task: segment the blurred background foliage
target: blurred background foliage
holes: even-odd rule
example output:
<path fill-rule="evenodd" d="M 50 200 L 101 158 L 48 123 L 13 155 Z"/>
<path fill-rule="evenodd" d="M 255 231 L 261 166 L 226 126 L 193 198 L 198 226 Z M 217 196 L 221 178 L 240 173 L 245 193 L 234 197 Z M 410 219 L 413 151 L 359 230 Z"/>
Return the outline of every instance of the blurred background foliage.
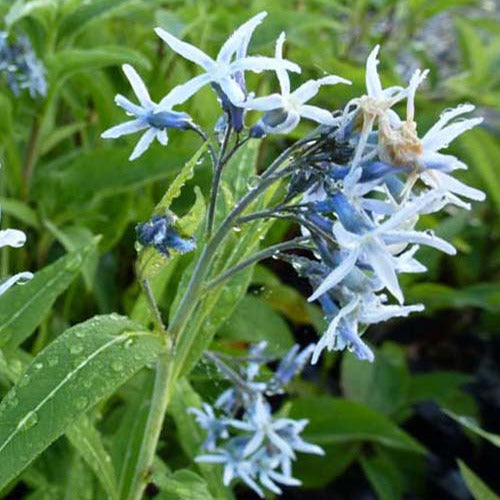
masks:
<path fill-rule="evenodd" d="M 426 216 L 422 223 L 453 242 L 461 252 L 453 259 L 432 250 L 420 249 L 421 261 L 430 269 L 427 274 L 406 276 L 403 284 L 409 302 L 424 302 L 425 313 L 370 329 L 365 336 L 377 352 L 375 364 L 360 363 L 351 355 L 326 354 L 321 364 L 295 383 L 282 411 L 311 420 L 304 437 L 325 447 L 327 457 L 300 457 L 294 470 L 304 487 L 284 493 L 284 498 L 454 498 L 496 498 L 491 490 L 500 489 L 498 439 L 477 429 L 500 432 L 499 308 L 500 244 L 500 180 L 498 164 L 500 157 L 500 4 L 493 0 L 272 0 L 168 0 L 2 0 L 0 6 L 5 31 L 27 33 L 48 71 L 49 91 L 46 99 L 17 98 L 0 82 L 0 134 L 2 227 L 18 227 L 28 232 L 28 245 L 13 252 L 2 248 L 2 274 L 28 269 L 35 271 L 87 245 L 80 276 L 70 276 L 53 299 L 54 305 L 33 337 L 24 342 L 22 352 L 36 352 L 72 324 L 99 313 L 118 312 L 131 315 L 140 290 L 134 276 L 134 225 L 149 218 L 165 189 L 199 145 L 197 136 L 172 131 L 167 149 L 156 144 L 134 164 L 127 161 L 136 137 L 108 143 L 98 137 L 102 131 L 124 118 L 112 100 L 116 93 L 131 94 L 119 65 L 131 62 L 147 82 L 153 98 L 159 100 L 170 88 L 196 74 L 196 68 L 168 50 L 152 31 L 158 25 L 213 54 L 234 27 L 262 9 L 270 14 L 256 33 L 251 51 L 272 54 L 275 39 L 283 29 L 287 32 L 286 56 L 303 66 L 302 80 L 329 72 L 350 78 L 354 84 L 321 91 L 317 104 L 334 109 L 364 92 L 364 60 L 375 43 L 382 44 L 380 73 L 385 84 L 403 84 L 416 67 L 430 67 L 430 77 L 417 97 L 419 132 L 425 131 L 445 108 L 472 101 L 485 119 L 483 125 L 459 138 L 449 150 L 470 165 L 462 179 L 487 193 L 487 201 L 466 212 L 450 208 L 444 216 Z M 216 345 L 238 352 L 250 343 L 267 338 L 274 353 L 283 354 L 294 342 L 311 343 L 324 326 L 320 311 L 305 301 L 309 290 L 287 265 L 271 260 L 256 267 L 248 293 L 217 333 Z M 96 480 L 66 441 L 59 440 L 28 469 L 8 498 L 57 498 L 58 465 L 71 458 L 83 481 L 94 484 Z M 174 405 L 164 430 L 167 444 L 159 454 L 172 469 L 194 467 L 182 433 L 182 401 Z M 120 411 L 120 400 L 133 399 L 142 386 L 137 378 L 123 388 L 117 400 L 96 409 L 99 429 L 111 440 Z M 211 129 L 220 112 L 211 90 L 206 87 L 184 106 L 202 127 Z M 208 194 L 210 177 L 208 162 L 201 162 L 173 208 L 179 214 L 185 214 L 194 201 L 194 185 Z M 191 383 L 205 400 L 213 401 L 223 383 L 214 369 L 200 364 L 191 375 Z M 165 315 L 190 256 L 183 256 L 171 273 L 160 305 Z M 263 143 L 259 155 L 261 165 L 294 137 L 279 137 Z M 160 482 L 147 493 L 158 498 L 194 498 Z M 277 86 L 272 74 L 252 75 L 250 87 L 267 93 Z M 297 230 L 283 222 L 274 225 L 266 239 L 274 243 Z M 244 488 L 236 490 L 238 498 L 253 498 Z M 308 127 L 304 123 L 293 134 L 300 137 Z"/>

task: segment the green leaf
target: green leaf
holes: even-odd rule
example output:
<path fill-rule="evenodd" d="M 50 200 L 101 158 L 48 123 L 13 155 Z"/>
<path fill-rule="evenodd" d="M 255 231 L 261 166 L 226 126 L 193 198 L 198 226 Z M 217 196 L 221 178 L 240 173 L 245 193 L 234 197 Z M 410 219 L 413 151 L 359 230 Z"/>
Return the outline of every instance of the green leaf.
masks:
<path fill-rule="evenodd" d="M 468 488 L 472 494 L 475 500 L 499 500 L 500 497 L 493 492 L 462 460 L 458 459 L 457 462 L 461 473 Z"/>
<path fill-rule="evenodd" d="M 206 142 L 192 157 L 183 167 L 169 186 L 166 192 L 153 211 L 153 215 L 165 216 L 169 209 L 173 200 L 179 196 L 184 185 L 193 177 L 195 168 L 201 156 L 206 149 Z M 162 255 L 155 249 L 151 247 L 143 247 L 139 253 L 137 264 L 138 274 L 143 278 L 151 280 L 163 269 L 167 267 L 173 270 L 172 261 L 177 260 L 175 255 L 169 258 Z M 186 215 L 178 221 L 177 226 L 186 234 L 190 236 L 194 234 L 203 221 L 205 210 L 205 204 L 203 196 L 200 190 L 195 188 L 196 199 L 194 205 Z M 196 243 L 200 245 L 201 241 Z"/>
<path fill-rule="evenodd" d="M 138 331 L 138 325 L 123 317 L 115 315 L 93 318 L 68 330 L 45 348 L 39 355 L 35 357 L 23 376 L 0 403 L 0 461 L 3 465 L 0 471 L 0 489 L 16 476 L 38 455 L 67 429 L 70 424 L 101 400 L 107 397 L 138 370 L 155 359 L 163 349 L 163 344 L 158 337 L 148 332 Z"/>
<path fill-rule="evenodd" d="M 246 341 L 252 343 L 258 342 L 262 340 L 267 340 L 269 344 L 270 353 L 280 356 L 285 354 L 294 344 L 294 340 L 291 331 L 284 319 L 271 308 L 265 300 L 251 295 L 247 295 L 239 303 L 230 318 L 223 324 L 218 333 L 221 337 L 238 341 Z"/>
<path fill-rule="evenodd" d="M 90 252 L 82 266 L 82 273 L 87 290 L 91 291 L 93 286 L 95 275 L 97 268 L 99 256 L 97 245 L 95 244 L 100 238 L 95 236 L 88 228 L 75 225 L 62 228 L 59 228 L 46 219 L 45 225 L 64 247 L 66 251 L 71 252 L 75 251 L 80 248 L 83 248 L 94 243 L 92 252 Z"/>
<path fill-rule="evenodd" d="M 359 461 L 366 476 L 377 494 L 377 498 L 381 500 L 399 500 L 403 498 L 404 488 L 404 479 L 401 473 L 392 461 L 388 460 L 384 455 L 376 453 L 370 456 L 361 455 Z"/>
<path fill-rule="evenodd" d="M 100 434 L 97 429 L 93 426 L 88 416 L 81 417 L 65 431 L 66 436 L 79 453 L 94 472 L 107 494 L 109 499 L 118 499 L 115 472 L 109 455 L 105 448 Z"/>
<path fill-rule="evenodd" d="M 429 311 L 450 308 L 459 309 L 469 307 L 477 307 L 491 312 L 500 311 L 500 291 L 497 283 L 479 283 L 458 289 L 437 283 L 417 283 L 410 287 L 407 293 L 409 301 L 414 302 L 423 302 Z"/>
<path fill-rule="evenodd" d="M 145 164 L 129 162 L 130 146 L 122 146 L 114 144 L 114 148 L 103 148 L 86 152 L 79 150 L 60 157 L 53 162 L 44 165 L 43 174 L 35 172 L 34 195 L 52 220 L 67 214 L 81 217 L 82 208 L 93 204 L 98 200 L 115 196 L 147 185 L 159 180 L 165 180 L 173 175 L 177 166 L 184 156 L 181 150 L 174 156 L 153 155 L 146 168 Z M 58 193 L 57 197 L 53 196 L 54 191 Z"/>
<path fill-rule="evenodd" d="M 113 435 L 112 444 L 112 454 L 117 472 L 118 476 L 118 498 L 122 499 L 129 498 L 130 490 L 133 483 L 137 461 L 144 436 L 144 430 L 149 414 L 154 385 L 154 373 L 148 371 L 137 375 L 140 382 L 136 391 L 128 400 L 125 412 L 121 420 L 117 432 Z"/>
<path fill-rule="evenodd" d="M 55 301 L 66 289 L 72 282 L 84 264 L 86 259 L 96 249 L 94 244 L 63 257 L 35 274 L 34 278 L 24 285 L 11 288 L 4 295 L 0 296 L 0 347 L 7 351 L 12 351 L 24 341 L 36 328 L 50 311 Z"/>
<path fill-rule="evenodd" d="M 189 180 L 193 178 L 195 168 L 201 157 L 206 151 L 208 143 L 204 143 L 192 157 L 182 168 L 175 178 L 170 184 L 166 192 L 154 210 L 153 215 L 159 215 L 164 216 L 170 208 L 172 201 L 180 195 L 182 189 Z"/>
<path fill-rule="evenodd" d="M 485 431 L 478 426 L 473 419 L 469 417 L 458 415 L 451 411 L 447 409 L 442 409 L 448 416 L 474 433 L 482 437 L 487 440 L 495 446 L 500 447 L 500 435 L 499 435 Z"/>
<path fill-rule="evenodd" d="M 93 70 L 109 66 L 119 65 L 129 63 L 144 69 L 148 69 L 150 65 L 149 61 L 138 51 L 122 46 L 100 46 L 99 48 L 85 49 L 68 49 L 60 51 L 48 58 L 47 63 L 50 77 L 54 84 L 59 86 L 67 78 L 79 72 Z"/>
<path fill-rule="evenodd" d="M 446 371 L 435 371 L 431 373 L 412 375 L 410 382 L 408 403 L 412 404 L 424 401 L 434 401 L 438 404 L 444 407 L 469 416 L 473 416 L 477 414 L 477 406 L 473 397 L 463 390 L 463 386 L 472 381 L 472 376 L 458 372 Z"/>
<path fill-rule="evenodd" d="M 262 295 L 275 311 L 279 312 L 292 322 L 299 324 L 310 324 L 320 331 L 326 328 L 326 324 L 323 313 L 317 305 L 309 303 L 302 294 L 292 287 L 281 283 L 280 279 L 271 271 L 267 268 L 261 265 L 257 265 L 251 283 L 263 286 Z"/>
<path fill-rule="evenodd" d="M 395 344 L 385 343 L 382 349 L 378 349 L 373 364 L 358 360 L 353 354 L 347 353 L 342 357 L 341 374 L 341 383 L 345 396 L 349 399 L 366 405 L 389 416 L 401 409 L 407 402 L 410 378 L 403 351 Z"/>
<path fill-rule="evenodd" d="M 100 19 L 109 14 L 118 7 L 132 1 L 133 0 L 94 0 L 90 3 L 83 3 L 76 9 L 71 12 L 62 19 L 59 28 L 59 37 L 62 38 L 70 36 L 73 36 L 81 30 L 85 28 L 87 24 L 96 19 Z"/>
<path fill-rule="evenodd" d="M 13 199 L 8 199 L 2 198 L 0 202 L 1 204 L 2 213 L 8 214 L 17 219 L 30 226 L 38 229 L 40 225 L 38 217 L 35 211 L 25 203 L 21 201 Z"/>
<path fill-rule="evenodd" d="M 157 474 L 153 477 L 153 482 L 160 488 L 160 495 L 156 498 L 167 500 L 213 500 L 214 498 L 211 494 L 204 479 L 195 473 L 187 469 L 183 469 L 169 475 Z"/>
<path fill-rule="evenodd" d="M 299 454 L 296 463 L 294 467 L 293 476 L 300 480 L 304 488 L 323 488 L 334 479 L 342 474 L 355 460 L 359 455 L 361 451 L 361 447 L 359 443 L 339 443 L 331 445 L 323 445 L 322 448 L 326 455 L 322 456 L 307 454 Z"/>
<path fill-rule="evenodd" d="M 49 23 L 54 17 L 57 11 L 58 5 L 57 0 L 33 0 L 29 1 L 21 0 L 17 0 L 12 6 L 5 17 L 5 23 L 9 28 L 25 17 L 32 16 L 42 22 L 47 27 Z"/>
<path fill-rule="evenodd" d="M 388 418 L 372 409 L 357 403 L 338 398 L 320 397 L 306 397 L 293 401 L 290 413 L 290 418 L 305 418 L 310 421 L 304 432 L 304 438 L 321 446 L 325 445 L 348 442 L 356 442 L 365 441 L 379 443 L 387 447 L 405 450 L 417 453 L 424 453 L 425 449 L 421 445 L 405 432 L 392 423 Z"/>
<path fill-rule="evenodd" d="M 461 136 L 457 146 L 464 157 L 468 162 L 472 170 L 478 173 L 482 181 L 482 188 L 487 192 L 488 198 L 494 201 L 497 210 L 500 210 L 500 182 L 495 165 L 500 153 L 500 149 L 496 137 L 492 135 L 485 130 L 477 128 Z"/>

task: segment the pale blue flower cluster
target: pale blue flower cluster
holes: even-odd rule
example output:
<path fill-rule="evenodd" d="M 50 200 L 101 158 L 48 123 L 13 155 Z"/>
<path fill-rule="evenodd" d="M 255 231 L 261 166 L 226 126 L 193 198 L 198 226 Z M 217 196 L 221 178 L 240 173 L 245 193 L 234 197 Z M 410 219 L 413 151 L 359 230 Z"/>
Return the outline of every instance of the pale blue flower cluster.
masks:
<path fill-rule="evenodd" d="M 223 476 L 224 484 L 229 485 L 233 479 L 240 479 L 263 498 L 265 488 L 277 494 L 281 493 L 280 485 L 293 486 L 300 485 L 300 481 L 292 477 L 291 465 L 298 452 L 322 455 L 323 451 L 319 446 L 305 442 L 300 435 L 308 421 L 274 416 L 267 397 L 283 392 L 285 386 L 295 374 L 301 371 L 310 358 L 314 346 L 309 346 L 301 351 L 298 345 L 294 346 L 282 360 L 273 376 L 267 381 L 257 380 L 261 367 L 271 359 L 265 355 L 266 343 L 262 342 L 250 348 L 247 363 L 241 363 L 238 359 L 236 371 L 215 354 L 211 357 L 223 374 L 233 385 L 220 395 L 213 406 L 206 403 L 201 408 L 190 408 L 197 422 L 208 433 L 202 448 L 206 453 L 197 457 L 198 462 L 221 464 L 224 468 Z"/>
<path fill-rule="evenodd" d="M 335 152 L 316 153 L 305 160 L 291 183 L 291 197 L 303 192 L 300 206 L 289 206 L 285 209 L 302 224 L 304 233 L 310 235 L 318 260 L 287 256 L 300 274 L 308 278 L 315 290 L 308 300 L 319 300 L 330 324 L 316 346 L 312 359 L 315 364 L 322 351 L 351 349 L 359 359 L 373 360 L 373 351 L 359 338 L 366 326 L 423 310 L 423 304 L 404 305 L 404 297 L 398 279 L 398 274 L 426 272 L 426 268 L 414 258 L 420 245 L 430 246 L 451 255 L 455 253 L 455 247 L 428 231 L 415 230 L 420 215 L 437 212 L 450 203 L 467 209 L 471 206 L 463 199 L 484 200 L 484 193 L 462 183 L 450 175 L 453 170 L 467 167 L 455 157 L 438 153 L 459 135 L 481 122 L 481 118 L 466 119 L 459 121 L 453 119 L 474 109 L 472 105 L 463 105 L 443 113 L 437 123 L 419 140 L 414 119 L 414 93 L 428 72 L 416 71 L 406 88 L 398 87 L 383 89 L 377 71 L 377 46 L 368 57 L 366 77 L 367 94 L 350 102 L 339 117 L 337 126 L 325 133 L 330 143 L 338 145 Z M 406 117 L 404 121 L 390 108 L 405 98 L 407 103 Z M 396 299 L 396 303 L 389 303 L 388 293 Z"/>
<path fill-rule="evenodd" d="M 0 74 L 2 74 L 11 90 L 16 96 L 20 95 L 22 90 L 27 89 L 32 98 L 40 97 L 44 97 L 47 92 L 46 70 L 41 60 L 37 57 L 29 40 L 26 36 L 19 36 L 14 41 L 10 41 L 8 33 L 4 32 L 0 32 Z"/>
<path fill-rule="evenodd" d="M 267 12 L 261 12 L 239 27 L 222 46 L 214 59 L 196 47 L 177 38 L 160 27 L 155 29 L 156 33 L 172 50 L 201 67 L 205 72 L 174 88 L 157 104 L 152 101 L 144 83 L 140 77 L 130 65 L 124 65 L 123 69 L 139 102 L 137 106 L 121 95 L 116 95 L 115 102 L 135 119 L 113 127 L 102 134 L 103 138 L 116 138 L 139 131 L 146 130 L 131 155 L 130 160 L 136 159 L 147 150 L 155 138 L 163 145 L 167 144 L 167 128 L 192 129 L 196 126 L 191 117 L 185 113 L 174 111 L 175 106 L 182 104 L 204 86 L 210 84 L 215 91 L 225 112 L 228 116 L 235 131 L 240 132 L 245 127 L 244 118 L 247 110 L 257 110 L 264 111 L 264 115 L 251 130 L 251 135 L 257 138 L 269 133 L 288 133 L 296 127 L 301 117 L 307 118 L 321 124 L 334 125 L 335 121 L 330 112 L 315 106 L 304 104 L 316 95 L 321 85 L 331 85 L 339 83 L 351 83 L 347 80 L 336 76 L 327 76 L 318 80 L 308 81 L 293 92 L 290 91 L 288 71 L 300 73 L 302 69 L 298 65 L 282 57 L 284 33 L 277 40 L 275 57 L 251 56 L 247 54 L 248 48 L 253 32 L 266 16 Z M 259 73 L 266 70 L 275 71 L 281 86 L 281 93 L 258 98 L 246 88 L 245 71 Z"/>
<path fill-rule="evenodd" d="M 217 94 L 224 112 L 223 131 L 228 139 L 235 130 L 237 138 L 233 151 L 247 140 L 270 134 L 291 132 L 303 117 L 320 124 L 315 133 L 298 141 L 296 149 L 291 149 L 288 158 L 284 153 L 263 177 L 289 178 L 288 193 L 282 203 L 261 213 L 240 218 L 243 222 L 260 217 L 285 218 L 299 223 L 313 253 L 309 258 L 280 253 L 276 256 L 287 260 L 312 283 L 314 291 L 309 300 L 319 300 L 329 322 L 328 328 L 316 346 L 312 358 L 313 363 L 317 362 L 322 351 L 350 349 L 361 359 L 373 361 L 373 351 L 360 339 L 367 326 L 424 310 L 422 304 L 407 305 L 399 281 L 399 274 L 425 272 L 425 267 L 414 257 L 422 244 L 452 255 L 456 252 L 454 246 L 430 232 L 416 229 L 420 215 L 434 213 L 450 205 L 469 209 L 469 200 L 482 201 L 485 193 L 461 183 L 452 175 L 455 170 L 468 168 L 454 156 L 441 153 L 457 136 L 481 123 L 482 118 L 462 118 L 475 107 L 467 103 L 446 111 L 420 139 L 415 120 L 415 94 L 429 72 L 417 70 L 406 85 L 383 88 L 377 70 L 379 46 L 373 49 L 366 62 L 366 94 L 349 101 L 343 110 L 332 111 L 308 104 L 322 86 L 351 83 L 346 79 L 332 75 L 308 81 L 292 91 L 288 72 L 300 72 L 300 68 L 283 57 L 284 33 L 277 40 L 274 57 L 248 56 L 248 47 L 254 31 L 266 15 L 263 11 L 238 28 L 222 46 L 215 59 L 158 27 L 155 31 L 171 49 L 203 68 L 204 72 L 172 90 L 157 104 L 152 101 L 142 80 L 129 65 L 123 66 L 140 104 L 136 105 L 119 94 L 115 101 L 135 118 L 105 132 L 102 136 L 114 138 L 140 130 L 145 130 L 130 159 L 138 158 L 156 137 L 162 145 L 167 143 L 166 128 L 191 129 L 208 138 L 186 113 L 174 111 L 173 107 L 183 103 L 202 87 L 209 83 Z M 281 92 L 258 97 L 246 89 L 245 71 L 274 70 Z M 228 161 L 222 153 L 214 163 L 214 184 L 211 201 L 216 199 L 221 170 Z M 261 115 L 254 124 L 246 127 L 244 114 L 249 110 L 261 111 Z M 392 108 L 406 102 L 406 116 L 402 119 Z M 219 151 L 225 152 L 225 142 L 221 141 Z"/>

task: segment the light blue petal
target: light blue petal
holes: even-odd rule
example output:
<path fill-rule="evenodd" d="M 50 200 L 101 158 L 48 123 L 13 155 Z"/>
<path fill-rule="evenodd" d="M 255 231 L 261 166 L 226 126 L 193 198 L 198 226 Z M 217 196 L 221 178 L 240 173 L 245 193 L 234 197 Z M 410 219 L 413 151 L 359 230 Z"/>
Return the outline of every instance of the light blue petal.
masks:
<path fill-rule="evenodd" d="M 147 111 L 141 107 L 133 103 L 128 99 L 124 96 L 120 94 L 117 94 L 114 99 L 116 104 L 124 109 L 128 113 L 132 115 L 139 116 L 137 117 L 144 115 Z"/>
<path fill-rule="evenodd" d="M 149 147 L 155 138 L 157 130 L 153 128 L 149 128 L 143 135 L 138 142 L 131 155 L 129 160 L 132 161 L 140 157 Z"/>
<path fill-rule="evenodd" d="M 299 110 L 300 115 L 305 118 L 309 119 L 321 124 L 332 126 L 336 124 L 337 120 L 332 116 L 331 112 L 315 106 L 309 105 L 302 105 Z"/>
<path fill-rule="evenodd" d="M 207 71 L 213 68 L 214 64 L 214 60 L 198 48 L 186 42 L 180 40 L 163 29 L 159 27 L 155 29 L 156 34 L 165 41 L 170 48 L 185 58 L 201 66 Z"/>
<path fill-rule="evenodd" d="M 22 247 L 26 241 L 26 237 L 25 233 L 19 230 L 13 229 L 0 230 L 0 247 L 8 246 L 16 248 Z"/>
<path fill-rule="evenodd" d="M 220 50 L 217 57 L 217 62 L 228 63 L 233 55 L 239 50 L 242 45 L 248 45 L 250 39 L 255 29 L 267 15 L 267 12 L 263 11 L 253 17 L 238 28 L 234 32 L 223 45 Z"/>
<path fill-rule="evenodd" d="M 280 60 L 278 59 L 262 56 L 249 56 L 237 60 L 230 65 L 231 71 L 233 73 L 237 71 L 252 71 L 258 73 L 265 70 L 273 70 L 282 69 L 298 73 L 301 73 L 301 68 L 296 64 L 285 59 Z"/>
<path fill-rule="evenodd" d="M 23 283 L 33 278 L 33 274 L 29 272 L 21 272 L 9 278 L 0 284 L 0 295 L 4 294 L 11 287 L 18 282 L 22 282 Z"/>
<path fill-rule="evenodd" d="M 335 268 L 332 271 L 324 280 L 316 290 L 308 299 L 309 302 L 312 302 L 329 290 L 340 283 L 354 267 L 359 255 L 358 249 L 353 249 L 341 263 Z"/>
<path fill-rule="evenodd" d="M 304 103 L 308 101 L 317 94 L 319 90 L 322 85 L 332 85 L 340 83 L 351 84 L 350 81 L 335 75 L 330 75 L 317 80 L 311 80 L 306 82 L 297 88 L 292 94 L 295 99 L 300 103 Z"/>
<path fill-rule="evenodd" d="M 148 127 L 148 125 L 141 119 L 136 119 L 115 126 L 103 132 L 101 135 L 102 138 L 110 138 L 114 139 L 120 137 L 124 135 L 132 134 Z"/>
<path fill-rule="evenodd" d="M 182 84 L 175 87 L 160 101 L 157 107 L 157 111 L 166 111 L 171 110 L 173 106 L 184 103 L 187 100 L 205 85 L 213 81 L 213 76 L 209 73 L 204 73 L 193 78 Z"/>
<path fill-rule="evenodd" d="M 260 111 L 268 111 L 276 109 L 283 108 L 285 103 L 283 97 L 279 94 L 274 93 L 268 96 L 247 100 L 244 104 L 244 107 L 248 109 Z"/>
<path fill-rule="evenodd" d="M 153 104 L 148 91 L 143 81 L 139 75 L 136 71 L 132 66 L 128 64 L 124 64 L 122 68 L 130 83 L 134 92 L 138 99 L 140 103 L 143 107 L 149 107 Z"/>

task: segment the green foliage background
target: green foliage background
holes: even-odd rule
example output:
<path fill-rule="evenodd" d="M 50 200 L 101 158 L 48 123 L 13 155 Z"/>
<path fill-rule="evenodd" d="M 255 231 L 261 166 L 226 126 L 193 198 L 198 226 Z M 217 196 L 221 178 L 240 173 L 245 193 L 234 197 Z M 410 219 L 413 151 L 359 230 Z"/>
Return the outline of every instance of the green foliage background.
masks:
<path fill-rule="evenodd" d="M 23 249 L 1 251 L 1 275 L 28 269 L 38 273 L 33 281 L 0 297 L 0 394 L 4 395 L 16 381 L 19 395 L 6 397 L 0 408 L 0 441 L 15 424 L 24 381 L 28 397 L 41 398 L 51 387 L 36 384 L 36 365 L 75 355 L 75 377 L 80 377 L 78 357 L 99 352 L 84 369 L 97 375 L 87 387 L 76 378 L 57 398 L 49 399 L 52 423 L 42 432 L 33 417 L 5 446 L 12 446 L 8 461 L 0 443 L 0 477 L 11 482 L 2 490 L 4 498 L 126 498 L 133 473 L 124 457 L 137 452 L 135 442 L 145 420 L 152 373 L 147 367 L 161 348 L 147 331 L 149 318 L 135 276 L 134 224 L 148 219 L 162 196 L 201 143 L 193 134 L 172 131 L 167 149 L 156 144 L 134 164 L 127 161 L 137 137 L 108 142 L 99 138 L 101 132 L 124 118 L 112 100 L 116 93 L 131 94 L 119 65 L 132 63 L 148 83 L 153 99 L 160 99 L 170 88 L 196 74 L 196 68 L 168 50 L 151 29 L 159 25 L 212 54 L 234 28 L 253 14 L 266 9 L 270 15 L 256 33 L 251 50 L 271 54 L 275 39 L 283 29 L 287 32 L 287 57 L 303 66 L 302 79 L 317 77 L 325 71 L 352 79 L 352 87 L 339 86 L 319 94 L 318 103 L 335 110 L 364 91 L 364 60 L 373 44 L 382 43 L 380 74 L 386 84 L 402 83 L 416 64 L 433 70 L 416 103 L 421 133 L 435 121 L 442 109 L 472 101 L 486 119 L 483 126 L 460 137 L 449 150 L 470 165 L 462 180 L 487 192 L 487 201 L 468 212 L 451 210 L 443 216 L 426 216 L 422 223 L 453 242 L 461 252 L 454 259 L 426 250 L 420 251 L 428 273 L 403 280 L 408 302 L 423 302 L 427 309 L 421 316 L 368 331 L 366 338 L 376 346 L 377 361 L 372 365 L 359 362 L 350 355 L 327 355 L 319 370 L 295 384 L 282 412 L 311 420 L 304 437 L 325 447 L 326 457 L 300 457 L 294 471 L 303 482 L 303 496 L 369 492 L 381 499 L 401 498 L 406 492 L 423 499 L 436 492 L 453 495 L 453 486 L 440 484 L 429 465 L 429 456 L 450 469 L 458 468 L 454 457 L 459 456 L 489 483 L 499 482 L 484 461 L 494 453 L 490 435 L 475 439 L 476 426 L 467 426 L 470 440 L 462 434 L 460 415 L 498 433 L 500 399 L 483 388 L 500 380 L 492 359 L 498 351 L 500 245 L 499 240 L 500 178 L 498 174 L 500 115 L 500 24 L 494 2 L 407 0 L 210 1 L 110 0 L 2 0 L 0 6 L 7 30 L 27 32 L 48 69 L 49 93 L 46 99 L 15 98 L 4 84 L 0 88 L 0 134 L 2 226 L 25 229 L 29 240 Z M 311 343 L 324 326 L 320 311 L 305 301 L 307 290 L 287 267 L 269 261 L 231 283 L 229 294 L 219 290 L 207 308 L 210 321 L 199 320 L 202 334 L 223 349 L 239 352 L 249 342 L 267 339 L 274 354 L 283 354 L 294 342 Z M 199 364 L 176 386 L 152 480 L 157 498 L 231 498 L 216 468 L 196 465 L 192 461 L 203 438 L 186 413 L 186 407 L 212 400 L 220 389 L 219 375 Z M 208 161 L 190 162 L 168 200 L 190 234 L 199 227 L 210 182 Z M 164 318 L 172 311 L 181 277 L 193 257 L 187 254 L 151 270 Z M 294 230 L 281 222 L 234 237 L 227 250 L 232 260 L 259 246 L 260 237 L 273 244 Z M 208 87 L 186 103 L 185 109 L 205 128 L 213 126 L 220 110 Z M 455 446 L 455 437 L 441 433 L 436 446 L 421 414 L 431 401 L 453 416 L 435 410 L 428 426 L 440 419 L 468 444 Z M 269 140 L 244 164 L 259 168 L 293 137 Z M 463 461 L 459 464 L 467 486 L 480 499 L 487 487 Z M 240 182 L 253 172 L 237 170 L 236 161 L 224 200 L 246 188 Z M 180 373 L 188 374 L 205 345 L 186 346 Z M 270 74 L 251 76 L 251 87 L 269 92 L 277 84 Z M 98 314 L 97 325 L 82 324 L 81 350 L 74 353 L 74 329 L 67 328 Z M 104 347 L 115 340 L 134 343 L 132 349 L 108 354 Z M 34 365 L 30 360 L 56 339 Z M 293 132 L 298 138 L 307 130 L 306 123 Z M 43 451 L 19 476 L 17 472 Z M 60 376 L 54 363 L 52 381 Z M 68 404 L 75 411 L 59 413 Z M 85 329 L 99 330 L 94 338 Z"/>

